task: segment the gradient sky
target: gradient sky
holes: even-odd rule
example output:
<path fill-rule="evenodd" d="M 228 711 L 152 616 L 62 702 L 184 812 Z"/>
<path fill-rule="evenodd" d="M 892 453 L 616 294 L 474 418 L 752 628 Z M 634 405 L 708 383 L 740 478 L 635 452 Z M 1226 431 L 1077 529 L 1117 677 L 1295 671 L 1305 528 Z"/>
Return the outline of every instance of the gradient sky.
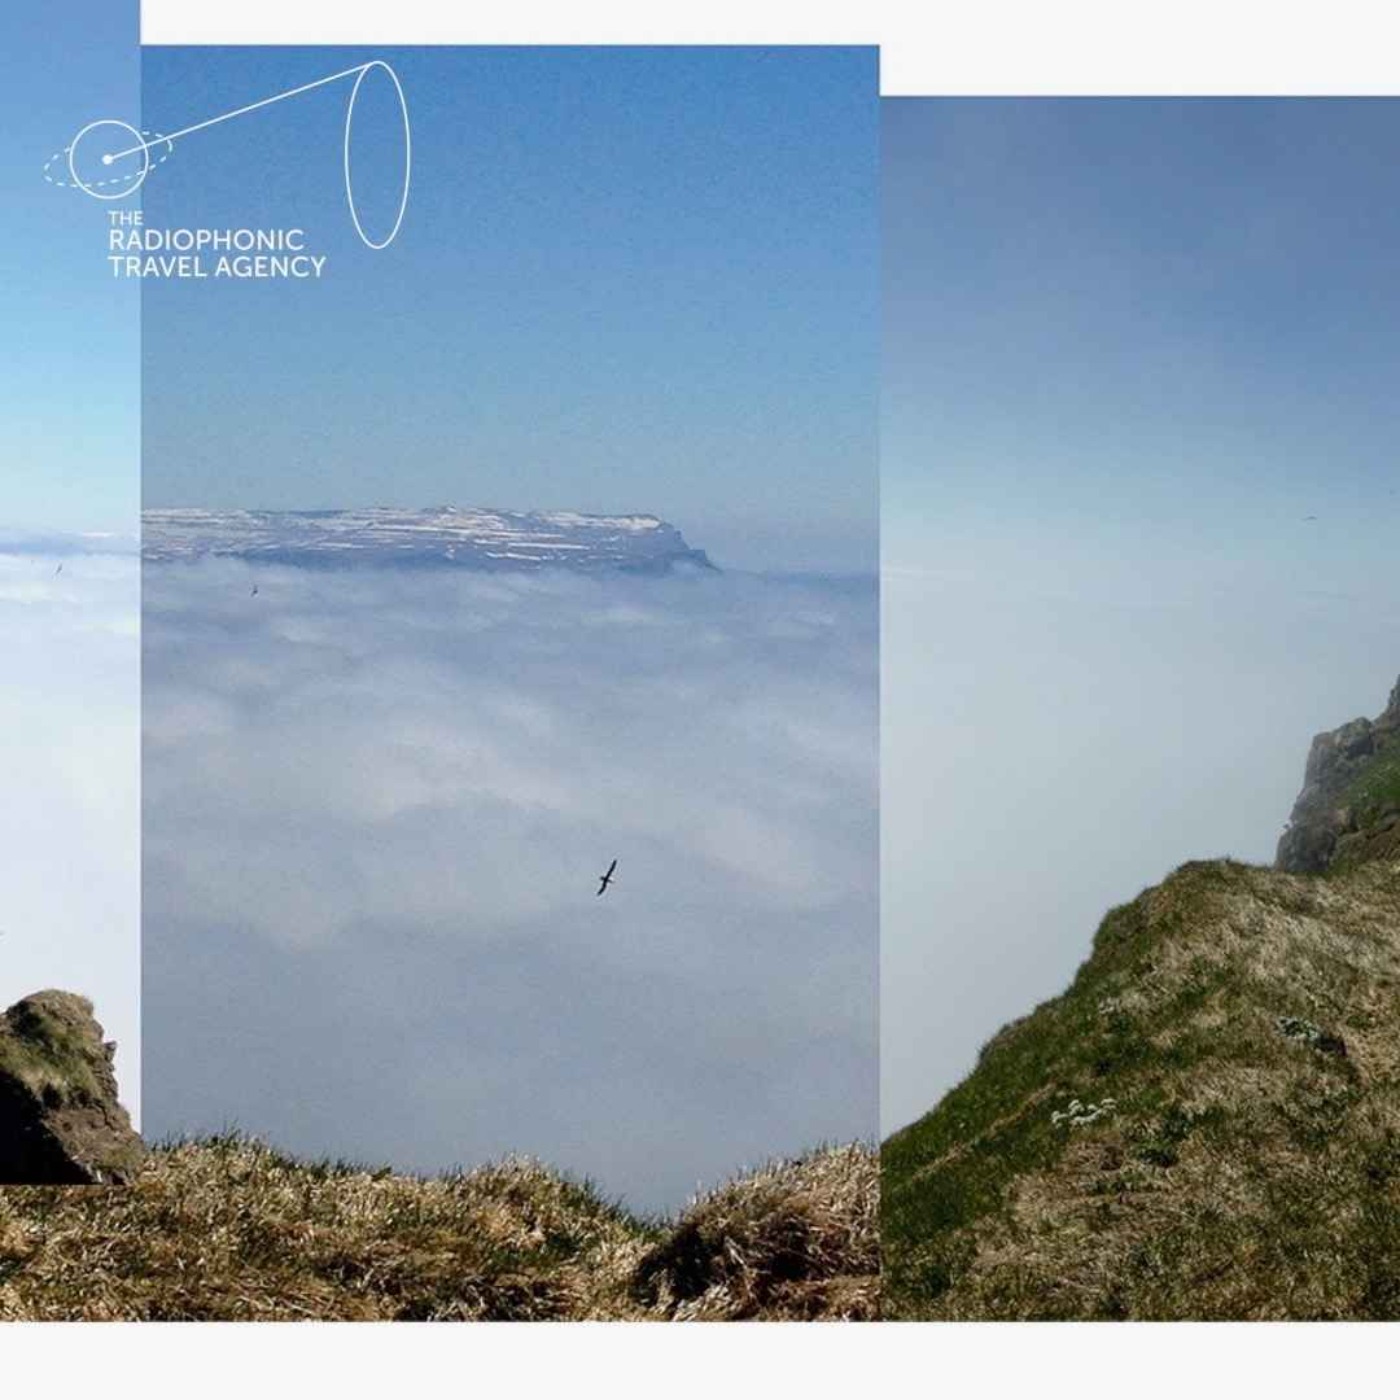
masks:
<path fill-rule="evenodd" d="M 408 213 L 397 242 L 374 254 L 356 240 L 343 200 L 341 146 L 349 82 L 337 83 L 188 137 L 145 184 L 150 225 L 299 224 L 330 260 L 321 283 L 152 282 L 144 288 L 145 504 L 309 508 L 391 503 L 651 511 L 671 519 L 724 565 L 844 570 L 874 567 L 877 520 L 877 75 L 874 49 L 403 49 L 384 52 L 401 76 L 413 116 L 413 181 Z M 154 129 L 172 130 L 379 55 L 340 49 L 148 49 L 143 56 L 143 114 Z M 380 229 L 399 191 L 398 108 L 381 80 L 355 115 L 355 185 Z"/>
<path fill-rule="evenodd" d="M 1386 100 L 922 100 L 885 103 L 887 275 L 883 485 L 899 505 L 886 513 L 887 557 L 897 565 L 927 558 L 928 524 L 937 521 L 940 566 L 985 559 L 988 546 L 1015 556 L 1046 549 L 1132 575 L 1172 567 L 1226 580 L 1245 568 L 1276 579 L 1309 575 L 1317 588 L 1357 584 L 1386 560 L 1400 517 L 1395 445 L 1400 436 L 1400 342 L 1394 319 L 1400 280 L 1400 184 L 1387 175 L 1400 130 L 1400 105 Z"/>
<path fill-rule="evenodd" d="M 1400 667 L 1400 587 L 1397 583 L 1400 308 L 1400 104 L 1390 100 L 1009 100 L 888 101 L 883 108 L 884 349 L 882 426 L 883 698 L 882 1082 L 886 1130 L 915 1118 L 962 1076 L 997 1027 L 1065 987 L 1103 913 L 1186 859 L 1225 853 L 1267 861 L 1300 783 L 1310 735 L 1381 707 Z"/>
<path fill-rule="evenodd" d="M 12 56 L 0 101 L 5 138 L 0 163 L 0 204 L 5 212 L 7 274 L 0 286 L 0 317 L 14 345 L 0 383 L 0 445 L 5 461 L 0 526 L 41 531 L 117 530 L 135 533 L 139 496 L 139 302 L 135 287 L 112 284 L 105 260 L 105 213 L 99 201 L 43 180 L 44 165 L 88 122 L 109 116 L 136 123 L 140 106 L 136 3 L 84 0 L 58 8 L 24 0 L 0 8 L 0 49 Z"/>
<path fill-rule="evenodd" d="M 47 986 L 88 995 L 105 1030 L 118 1044 L 116 1065 L 123 1101 L 139 1121 L 140 1053 L 139 798 L 139 569 L 132 552 L 139 525 L 139 299 L 135 287 L 113 285 L 104 258 L 105 218 L 99 201 L 43 177 L 66 180 L 64 149 L 82 126 L 101 118 L 140 120 L 136 3 L 25 3 L 0 8 L 0 48 L 10 59 L 0 97 L 0 205 L 5 213 L 6 275 L 0 282 L 0 316 L 9 344 L 0 385 L 0 447 L 4 460 L 0 507 L 0 766 L 6 778 L 5 815 L 0 821 L 7 871 L 0 916 L 0 1008 Z M 125 535 L 120 558 L 111 539 L 75 538 L 90 533 Z"/>

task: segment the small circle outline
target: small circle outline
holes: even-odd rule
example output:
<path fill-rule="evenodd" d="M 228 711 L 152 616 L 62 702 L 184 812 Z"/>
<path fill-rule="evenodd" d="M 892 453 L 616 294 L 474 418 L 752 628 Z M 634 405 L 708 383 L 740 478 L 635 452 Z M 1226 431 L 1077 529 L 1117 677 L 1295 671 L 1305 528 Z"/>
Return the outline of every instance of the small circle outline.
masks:
<path fill-rule="evenodd" d="M 102 200 L 115 200 L 127 198 L 142 185 L 151 167 L 149 147 L 139 131 L 132 126 L 117 119 L 100 119 L 89 123 L 76 134 L 69 145 L 67 155 L 69 172 L 76 186 L 91 197 Z M 129 132 L 141 149 L 142 168 L 128 189 L 113 193 L 102 193 L 90 186 L 78 175 L 75 164 L 75 156 L 82 139 L 95 128 L 108 125 L 115 126 Z"/>

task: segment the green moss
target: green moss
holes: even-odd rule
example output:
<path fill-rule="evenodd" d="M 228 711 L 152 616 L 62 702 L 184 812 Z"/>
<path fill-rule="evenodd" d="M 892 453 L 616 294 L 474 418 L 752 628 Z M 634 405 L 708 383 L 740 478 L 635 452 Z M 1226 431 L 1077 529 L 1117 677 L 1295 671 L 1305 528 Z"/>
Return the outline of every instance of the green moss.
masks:
<path fill-rule="evenodd" d="M 0 1032 L 0 1076 L 9 1075 L 24 1085 L 32 1094 L 50 1104 L 75 1104 L 96 1102 L 102 1095 L 93 1065 L 94 1046 L 79 1027 L 39 1006 L 27 1003 L 23 1020 L 7 1034 Z"/>
<path fill-rule="evenodd" d="M 1345 795 L 1345 801 L 1353 808 L 1358 826 L 1365 827 L 1391 812 L 1400 811 L 1400 740 L 1379 753 Z"/>

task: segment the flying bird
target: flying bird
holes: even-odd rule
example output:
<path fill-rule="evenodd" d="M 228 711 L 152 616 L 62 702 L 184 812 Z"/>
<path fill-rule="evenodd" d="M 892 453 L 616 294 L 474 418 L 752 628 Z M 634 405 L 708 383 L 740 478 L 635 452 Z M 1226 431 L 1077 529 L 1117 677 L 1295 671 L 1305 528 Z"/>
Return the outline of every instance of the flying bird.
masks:
<path fill-rule="evenodd" d="M 250 595 L 254 597 L 258 595 L 259 590 L 257 585 L 255 583 L 252 587 Z"/>
<path fill-rule="evenodd" d="M 614 857 L 607 871 L 600 877 L 600 884 L 597 892 L 597 896 L 602 896 L 609 886 L 613 879 L 614 874 L 618 861 Z"/>
<path fill-rule="evenodd" d="M 63 565 L 60 561 L 55 571 L 55 577 L 62 573 L 63 569 Z"/>

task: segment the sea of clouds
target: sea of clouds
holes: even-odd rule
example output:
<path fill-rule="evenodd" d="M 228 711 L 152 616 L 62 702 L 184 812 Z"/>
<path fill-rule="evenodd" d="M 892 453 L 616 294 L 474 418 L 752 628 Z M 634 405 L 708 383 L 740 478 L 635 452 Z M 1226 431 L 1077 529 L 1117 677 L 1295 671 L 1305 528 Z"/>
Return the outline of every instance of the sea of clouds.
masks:
<path fill-rule="evenodd" d="M 213 560 L 145 567 L 144 843 L 146 1123 L 157 1136 L 242 1127 L 296 1153 L 345 1156 L 429 1172 L 517 1152 L 534 1154 L 647 1208 L 668 1207 L 747 1163 L 877 1132 L 878 838 L 878 614 L 876 583 L 721 575 L 656 579 L 347 569 L 322 571 Z M 617 884 L 598 899 L 597 876 L 617 856 Z"/>
<path fill-rule="evenodd" d="M 5 853 L 5 882 L 0 907 L 0 1009 L 39 989 L 55 987 L 89 996 L 108 1035 L 119 1043 L 116 1065 L 124 1103 L 139 1118 L 140 1030 L 139 786 L 140 782 L 140 566 L 135 556 L 88 552 L 80 539 L 6 538 L 0 548 L 0 643 L 4 680 L 0 688 L 0 765 L 6 778 L 5 802 L 0 807 L 0 842 Z"/>

